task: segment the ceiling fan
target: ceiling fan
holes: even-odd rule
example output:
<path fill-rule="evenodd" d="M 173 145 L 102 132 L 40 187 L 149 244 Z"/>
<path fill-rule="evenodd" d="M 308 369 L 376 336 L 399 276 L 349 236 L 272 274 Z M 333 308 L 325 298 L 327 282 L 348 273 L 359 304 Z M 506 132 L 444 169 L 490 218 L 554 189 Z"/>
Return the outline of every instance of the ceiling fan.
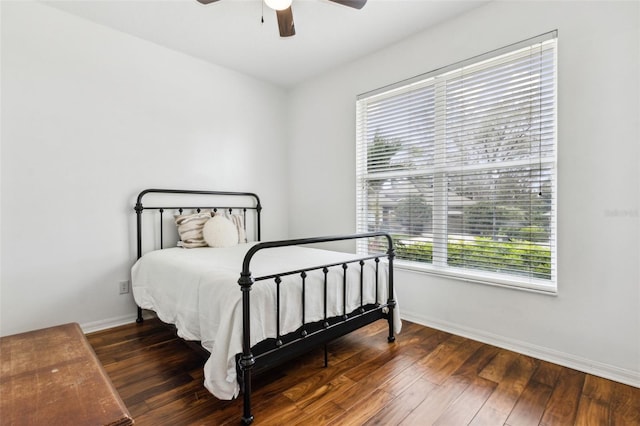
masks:
<path fill-rule="evenodd" d="M 295 28 L 293 20 L 293 16 L 291 6 L 292 0 L 263 0 L 268 6 L 276 11 L 280 35 L 282 37 L 289 37 L 295 35 Z M 367 0 L 329 0 L 329 1 L 357 9 L 361 9 L 366 4 Z M 220 0 L 196 0 L 204 5 L 219 1 Z"/>

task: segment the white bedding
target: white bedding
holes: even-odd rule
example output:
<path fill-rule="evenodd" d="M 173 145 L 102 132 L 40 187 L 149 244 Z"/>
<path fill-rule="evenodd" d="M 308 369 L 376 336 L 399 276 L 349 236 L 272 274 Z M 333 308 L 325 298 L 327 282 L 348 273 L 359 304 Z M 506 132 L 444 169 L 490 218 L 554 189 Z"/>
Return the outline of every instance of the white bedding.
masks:
<path fill-rule="evenodd" d="M 238 395 L 239 387 L 236 377 L 235 355 L 242 351 L 242 312 L 241 293 L 238 281 L 245 253 L 255 242 L 227 248 L 172 248 L 146 253 L 132 268 L 132 287 L 137 306 L 155 311 L 162 321 L 176 325 L 179 337 L 189 340 L 198 340 L 212 354 L 204 366 L 205 387 L 219 399 L 232 399 Z M 294 246 L 262 250 L 256 253 L 251 262 L 251 272 L 255 277 L 355 259 L 357 255 Z M 251 293 L 251 345 L 276 336 L 276 315 L 275 311 L 276 285 L 272 279 L 254 283 Z M 281 335 L 294 331 L 302 325 L 301 292 L 301 277 L 297 274 L 283 278 L 281 285 L 281 308 L 280 319 Z M 307 323 L 323 319 L 323 275 L 321 271 L 310 271 L 306 279 L 306 294 L 305 319 Z M 342 267 L 332 267 L 328 275 L 328 317 L 343 314 Z M 347 313 L 360 306 L 359 272 L 361 267 L 357 264 L 349 264 L 347 279 Z M 375 302 L 375 263 L 371 261 L 365 264 L 365 279 L 364 304 Z M 378 297 L 380 303 L 387 302 L 387 264 L 380 261 Z M 401 326 L 398 308 L 393 310 L 395 331 L 399 333 Z"/>

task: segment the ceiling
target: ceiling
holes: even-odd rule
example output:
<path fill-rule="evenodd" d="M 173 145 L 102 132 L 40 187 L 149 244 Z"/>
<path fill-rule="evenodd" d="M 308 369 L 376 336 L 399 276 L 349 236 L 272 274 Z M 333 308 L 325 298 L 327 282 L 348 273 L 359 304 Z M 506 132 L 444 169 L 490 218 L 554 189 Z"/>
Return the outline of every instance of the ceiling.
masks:
<path fill-rule="evenodd" d="M 43 0 L 50 6 L 149 41 L 284 87 L 292 87 L 305 80 L 358 58 L 374 52 L 485 3 L 490 0 L 369 0 L 363 9 L 358 10 L 336 4 L 326 0 L 293 0 L 292 8 L 297 35 L 287 38 L 279 38 L 275 12 L 262 4 L 262 0 L 222 0 L 205 6 L 194 0 Z M 260 22 L 264 10 L 264 23 Z"/>

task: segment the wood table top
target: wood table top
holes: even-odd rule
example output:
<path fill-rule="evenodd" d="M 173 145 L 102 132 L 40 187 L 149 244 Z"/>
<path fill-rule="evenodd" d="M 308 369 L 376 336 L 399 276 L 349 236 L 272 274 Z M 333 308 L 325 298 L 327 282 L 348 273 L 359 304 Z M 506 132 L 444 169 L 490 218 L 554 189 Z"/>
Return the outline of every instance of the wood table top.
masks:
<path fill-rule="evenodd" d="M 133 424 L 133 420 L 77 323 L 62 325 L 0 338 L 0 414 L 0 425 L 37 425 L 41 424 L 70 425 L 106 425 L 123 426 Z"/>

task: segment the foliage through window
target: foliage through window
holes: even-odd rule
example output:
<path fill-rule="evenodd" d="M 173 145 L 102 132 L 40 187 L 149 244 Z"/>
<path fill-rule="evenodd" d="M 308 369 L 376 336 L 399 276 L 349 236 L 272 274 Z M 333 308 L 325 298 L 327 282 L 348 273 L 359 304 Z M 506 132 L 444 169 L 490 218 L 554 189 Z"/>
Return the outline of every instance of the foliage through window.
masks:
<path fill-rule="evenodd" d="M 462 63 L 360 96 L 357 102 L 357 224 L 359 232 L 386 231 L 394 236 L 397 258 L 420 265 L 433 271 L 461 276 L 467 279 L 533 288 L 545 291 L 555 291 L 556 230 L 556 36 L 553 32 Z M 377 249 L 360 244 L 359 252 Z"/>

